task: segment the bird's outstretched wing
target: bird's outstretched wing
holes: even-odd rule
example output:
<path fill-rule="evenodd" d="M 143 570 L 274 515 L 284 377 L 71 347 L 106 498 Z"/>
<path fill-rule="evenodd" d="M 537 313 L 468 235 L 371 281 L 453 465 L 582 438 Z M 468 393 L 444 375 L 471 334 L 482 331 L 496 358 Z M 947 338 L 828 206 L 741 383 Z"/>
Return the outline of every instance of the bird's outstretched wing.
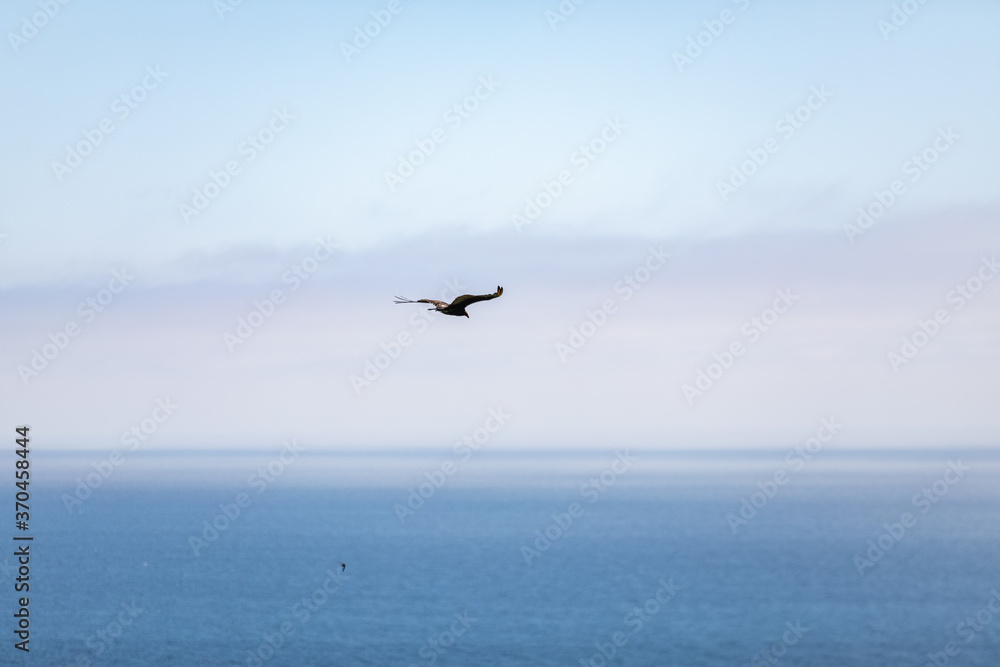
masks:
<path fill-rule="evenodd" d="M 441 308 L 447 307 L 449 304 L 446 302 L 430 299 L 410 300 L 400 296 L 396 296 L 394 303 L 400 304 L 401 303 L 429 303 Z"/>
<path fill-rule="evenodd" d="M 498 286 L 496 293 L 483 295 L 462 295 L 456 298 L 451 304 L 451 308 L 463 308 L 474 303 L 482 301 L 494 299 L 502 295 L 503 291 L 502 287 Z"/>

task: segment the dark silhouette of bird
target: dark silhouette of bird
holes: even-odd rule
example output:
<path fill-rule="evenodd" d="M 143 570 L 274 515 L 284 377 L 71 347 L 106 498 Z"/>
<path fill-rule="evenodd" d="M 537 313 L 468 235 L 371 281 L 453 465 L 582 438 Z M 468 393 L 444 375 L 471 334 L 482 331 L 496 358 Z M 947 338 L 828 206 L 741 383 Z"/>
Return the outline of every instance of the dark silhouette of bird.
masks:
<path fill-rule="evenodd" d="M 395 303 L 426 303 L 431 304 L 435 307 L 429 309 L 448 315 L 469 317 L 465 309 L 470 305 L 482 301 L 494 299 L 503 294 L 503 288 L 499 286 L 494 294 L 478 295 L 462 295 L 457 297 L 450 303 L 442 301 L 430 299 L 411 300 L 398 296 L 395 297 Z"/>
<path fill-rule="evenodd" d="M 346 570 L 346 565 L 345 563 L 341 563 L 342 568 L 342 572 Z"/>

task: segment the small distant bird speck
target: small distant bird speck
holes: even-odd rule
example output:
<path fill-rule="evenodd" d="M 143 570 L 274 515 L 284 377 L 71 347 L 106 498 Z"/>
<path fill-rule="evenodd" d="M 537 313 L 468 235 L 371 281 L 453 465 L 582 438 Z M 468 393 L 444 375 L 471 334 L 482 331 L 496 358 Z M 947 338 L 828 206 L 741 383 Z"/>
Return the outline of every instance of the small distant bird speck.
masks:
<path fill-rule="evenodd" d="M 496 293 L 483 295 L 462 295 L 456 298 L 450 304 L 442 301 L 430 299 L 410 300 L 403 297 L 397 296 L 395 303 L 424 303 L 433 304 L 434 308 L 429 309 L 448 315 L 469 317 L 466 311 L 466 307 L 477 302 L 495 299 L 503 294 L 503 288 L 498 286 Z"/>
<path fill-rule="evenodd" d="M 342 568 L 342 572 L 346 570 L 346 565 L 345 563 L 341 563 Z"/>

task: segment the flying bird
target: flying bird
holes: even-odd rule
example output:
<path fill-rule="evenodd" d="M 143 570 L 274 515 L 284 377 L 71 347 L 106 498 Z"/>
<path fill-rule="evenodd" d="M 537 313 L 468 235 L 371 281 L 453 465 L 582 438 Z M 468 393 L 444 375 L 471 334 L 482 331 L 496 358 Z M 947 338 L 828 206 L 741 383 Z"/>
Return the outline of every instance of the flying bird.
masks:
<path fill-rule="evenodd" d="M 346 570 L 346 565 L 345 563 L 341 563 L 342 568 L 342 572 Z"/>
<path fill-rule="evenodd" d="M 395 303 L 426 303 L 431 304 L 435 307 L 429 309 L 448 315 L 469 317 L 465 309 L 470 305 L 482 301 L 494 299 L 503 294 L 503 288 L 499 286 L 494 294 L 478 295 L 461 295 L 454 299 L 450 304 L 443 301 L 430 299 L 410 300 L 403 297 L 397 296 Z"/>

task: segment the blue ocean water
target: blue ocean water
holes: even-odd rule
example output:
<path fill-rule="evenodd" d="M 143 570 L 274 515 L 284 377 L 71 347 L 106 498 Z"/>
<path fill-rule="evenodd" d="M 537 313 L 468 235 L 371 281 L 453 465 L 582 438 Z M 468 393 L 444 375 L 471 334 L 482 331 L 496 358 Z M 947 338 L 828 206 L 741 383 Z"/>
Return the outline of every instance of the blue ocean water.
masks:
<path fill-rule="evenodd" d="M 999 469 L 996 461 L 943 454 L 883 461 L 838 459 L 838 465 L 808 467 L 782 486 L 769 487 L 780 458 L 725 467 L 714 457 L 639 463 L 622 474 L 607 474 L 614 455 L 543 461 L 505 459 L 491 474 L 458 473 L 433 488 L 440 460 L 431 455 L 390 472 L 391 459 L 347 466 L 338 457 L 302 459 L 264 486 L 250 478 L 266 457 L 129 461 L 77 505 L 66 501 L 99 457 L 69 457 L 58 467 L 39 455 L 35 476 L 49 479 L 34 486 L 30 657 L 14 650 L 10 611 L 0 653 L 3 664 L 70 665 L 470 665 L 1000 665 L 1000 609 Z M 11 556 L 0 557 L 4 610 L 13 607 Z M 400 510 L 425 481 L 423 503 L 411 514 Z M 736 522 L 743 500 L 760 505 L 745 523 Z M 880 540 L 885 548 L 876 561 L 865 555 Z M 970 470 L 947 475 L 949 458 Z"/>

